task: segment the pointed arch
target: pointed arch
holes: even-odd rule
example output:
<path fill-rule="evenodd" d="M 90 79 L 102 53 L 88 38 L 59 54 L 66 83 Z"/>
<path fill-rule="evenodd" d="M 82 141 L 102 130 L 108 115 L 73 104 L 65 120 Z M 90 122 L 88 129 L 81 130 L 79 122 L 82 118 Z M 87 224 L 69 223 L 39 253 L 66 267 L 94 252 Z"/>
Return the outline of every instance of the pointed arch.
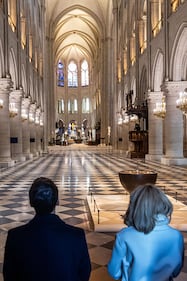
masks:
<path fill-rule="evenodd" d="M 138 96 L 141 101 L 142 101 L 146 98 L 145 95 L 147 92 L 147 87 L 148 89 L 147 82 L 147 69 L 145 65 L 144 65 L 141 72 L 140 84 L 140 88 L 139 86 L 140 91 L 139 96 Z"/>
<path fill-rule="evenodd" d="M 2 43 L 0 39 L 0 78 L 3 77 L 4 70 L 4 66 L 3 53 Z"/>
<path fill-rule="evenodd" d="M 152 87 L 153 91 L 159 91 L 162 89 L 160 88 L 163 82 L 164 76 L 164 58 L 163 54 L 159 48 L 158 51 L 157 51 L 153 65 L 152 78 Z"/>
<path fill-rule="evenodd" d="M 172 50 L 171 61 L 170 66 L 171 64 L 170 72 L 170 76 L 173 81 L 177 81 L 186 80 L 186 75 L 187 69 L 186 71 L 187 61 L 187 46 L 186 42 L 187 34 L 187 23 L 183 23 L 180 27 L 177 33 L 173 46 Z M 185 67 L 185 69 L 182 68 Z"/>
<path fill-rule="evenodd" d="M 13 87 L 15 90 L 18 86 L 18 80 L 17 65 L 15 56 L 13 48 L 10 49 L 9 62 L 9 70 L 13 84 Z"/>
<path fill-rule="evenodd" d="M 23 64 L 22 63 L 21 72 L 21 78 L 23 90 L 27 97 L 27 82 L 25 69 L 25 65 Z"/>

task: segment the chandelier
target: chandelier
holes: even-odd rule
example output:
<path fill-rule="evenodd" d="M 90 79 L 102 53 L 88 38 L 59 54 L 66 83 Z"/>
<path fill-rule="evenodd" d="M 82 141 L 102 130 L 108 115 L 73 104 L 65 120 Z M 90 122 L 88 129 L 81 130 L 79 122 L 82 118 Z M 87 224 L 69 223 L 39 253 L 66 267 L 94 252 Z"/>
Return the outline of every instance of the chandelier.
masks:
<path fill-rule="evenodd" d="M 153 114 L 157 117 L 161 118 L 165 118 L 166 112 L 166 106 L 165 97 L 162 97 L 162 101 L 161 102 L 157 102 L 156 105 L 155 109 L 153 109 Z"/>
<path fill-rule="evenodd" d="M 31 111 L 29 114 L 29 120 L 31 123 L 35 121 L 34 115 Z"/>
<path fill-rule="evenodd" d="M 130 122 L 137 122 L 138 120 L 138 116 L 136 114 L 132 114 L 131 116 L 130 114 Z"/>
<path fill-rule="evenodd" d="M 184 113 L 182 114 L 187 114 L 187 87 L 184 91 L 179 93 L 179 97 L 176 102 L 176 107 L 182 111 Z"/>
<path fill-rule="evenodd" d="M 14 102 L 10 102 L 9 107 L 9 116 L 12 118 L 16 116 L 17 116 L 18 113 L 18 109 L 16 107 Z"/>
<path fill-rule="evenodd" d="M 4 108 L 3 107 L 3 101 L 4 100 L 0 99 L 0 109 Z"/>
<path fill-rule="evenodd" d="M 119 111 L 117 114 L 118 114 L 117 120 L 117 124 L 120 125 L 124 122 L 123 121 L 122 115 Z"/>
<path fill-rule="evenodd" d="M 123 123 L 126 124 L 128 124 L 130 122 L 130 118 L 128 114 L 126 112 L 123 119 Z"/>
<path fill-rule="evenodd" d="M 26 111 L 27 110 L 23 108 L 21 112 L 21 117 L 23 122 L 27 120 L 28 119 L 28 115 Z"/>

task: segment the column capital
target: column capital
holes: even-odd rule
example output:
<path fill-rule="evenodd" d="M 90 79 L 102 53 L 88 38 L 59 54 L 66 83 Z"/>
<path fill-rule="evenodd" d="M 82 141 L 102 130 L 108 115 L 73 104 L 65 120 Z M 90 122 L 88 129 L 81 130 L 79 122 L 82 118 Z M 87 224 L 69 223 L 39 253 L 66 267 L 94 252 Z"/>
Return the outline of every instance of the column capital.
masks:
<path fill-rule="evenodd" d="M 30 106 L 30 112 L 35 112 L 37 107 L 36 103 L 31 103 Z"/>
<path fill-rule="evenodd" d="M 167 95 L 171 93 L 176 92 L 178 93 L 185 90 L 186 87 L 187 89 L 187 81 L 166 81 L 162 84 L 161 89 L 166 95 Z"/>
<path fill-rule="evenodd" d="M 29 112 L 29 121 L 32 123 L 35 121 L 36 109 L 37 108 L 36 103 L 32 103 L 31 105 L 30 103 Z"/>
<path fill-rule="evenodd" d="M 9 78 L 0 78 L 0 92 L 3 93 L 3 92 L 5 93 L 9 93 L 13 87 L 13 83 L 11 79 Z"/>
<path fill-rule="evenodd" d="M 30 97 L 25 97 L 23 98 L 22 99 L 22 107 L 26 109 L 29 108 L 31 101 Z"/>
<path fill-rule="evenodd" d="M 153 101 L 153 102 L 159 100 L 161 100 L 164 95 L 164 92 L 162 91 L 154 91 L 156 92 L 151 91 L 151 93 L 149 90 L 148 95 L 148 101 L 149 103 Z"/>
<path fill-rule="evenodd" d="M 23 92 L 23 90 L 22 90 L 18 89 L 20 90 L 15 90 L 11 91 L 9 97 L 10 95 L 10 100 L 15 101 L 19 101 L 21 99 Z"/>

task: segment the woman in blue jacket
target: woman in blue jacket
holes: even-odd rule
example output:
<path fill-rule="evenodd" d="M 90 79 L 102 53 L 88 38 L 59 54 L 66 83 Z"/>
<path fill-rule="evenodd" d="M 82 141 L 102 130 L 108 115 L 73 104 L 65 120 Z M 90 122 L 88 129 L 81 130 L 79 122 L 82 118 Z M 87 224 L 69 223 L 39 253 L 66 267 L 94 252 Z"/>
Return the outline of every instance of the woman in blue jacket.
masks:
<path fill-rule="evenodd" d="M 116 236 L 116 239 L 111 258 L 108 264 L 108 272 L 115 280 L 130 281 L 170 281 L 179 274 L 182 268 L 184 255 L 184 240 L 181 232 L 169 226 L 173 207 L 167 196 L 159 189 L 152 185 L 147 184 L 147 185 L 138 187 L 130 194 L 130 202 L 124 218 L 124 222 L 128 227 L 123 228 Z"/>

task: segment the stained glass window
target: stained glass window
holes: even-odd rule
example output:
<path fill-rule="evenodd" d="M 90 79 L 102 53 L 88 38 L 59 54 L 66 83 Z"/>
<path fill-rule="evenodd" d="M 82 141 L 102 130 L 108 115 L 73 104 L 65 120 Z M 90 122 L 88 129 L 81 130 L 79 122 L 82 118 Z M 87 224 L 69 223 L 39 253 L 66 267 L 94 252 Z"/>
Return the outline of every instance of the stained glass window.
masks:
<path fill-rule="evenodd" d="M 88 86 L 89 84 L 89 77 L 88 64 L 86 60 L 84 60 L 81 65 L 81 86 Z"/>
<path fill-rule="evenodd" d="M 58 113 L 64 113 L 64 100 L 62 99 L 63 100 L 59 100 L 58 103 Z"/>
<path fill-rule="evenodd" d="M 78 104 L 77 99 L 73 99 L 75 100 L 68 100 L 68 113 L 72 113 L 73 114 L 78 112 Z"/>
<path fill-rule="evenodd" d="M 90 111 L 90 102 L 89 98 L 83 98 L 82 103 L 82 113 L 89 113 Z"/>
<path fill-rule="evenodd" d="M 74 61 L 71 61 L 68 66 L 68 87 L 77 87 L 78 85 L 77 67 L 77 66 Z"/>
<path fill-rule="evenodd" d="M 62 62 L 60 61 L 58 62 L 57 71 L 57 85 L 61 87 L 64 87 L 64 66 Z"/>

